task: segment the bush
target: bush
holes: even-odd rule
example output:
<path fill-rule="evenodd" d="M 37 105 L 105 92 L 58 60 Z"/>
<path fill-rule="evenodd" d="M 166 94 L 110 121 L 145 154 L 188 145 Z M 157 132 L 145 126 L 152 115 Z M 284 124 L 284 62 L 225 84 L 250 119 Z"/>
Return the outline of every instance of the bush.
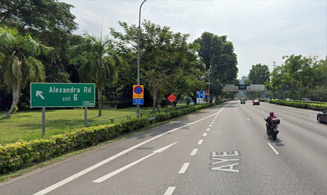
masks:
<path fill-rule="evenodd" d="M 327 110 L 327 103 L 323 102 L 310 102 L 294 101 L 276 100 L 270 100 L 270 103 L 281 105 L 289 106 L 292 107 L 296 107 L 306 109 L 308 109 L 320 111 Z"/>
<path fill-rule="evenodd" d="M 85 148 L 117 137 L 118 136 L 150 125 L 150 123 L 165 121 L 194 111 L 200 109 L 212 106 L 214 104 L 203 104 L 199 105 L 196 105 L 180 108 L 169 113 L 164 113 L 153 115 L 150 117 L 129 120 L 118 124 L 111 124 L 79 129 L 62 134 L 53 136 L 48 139 L 42 139 L 30 141 L 19 141 L 15 143 L 3 145 L 0 145 L 0 175 L 6 174 L 14 171 L 37 163 L 42 162 L 54 157 L 62 155 L 69 152 Z"/>

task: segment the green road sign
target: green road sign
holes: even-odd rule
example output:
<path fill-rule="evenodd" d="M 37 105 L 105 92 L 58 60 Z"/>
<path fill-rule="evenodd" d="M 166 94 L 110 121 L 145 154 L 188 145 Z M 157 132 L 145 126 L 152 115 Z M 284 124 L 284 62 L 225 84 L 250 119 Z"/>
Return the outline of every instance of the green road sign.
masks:
<path fill-rule="evenodd" d="M 33 107 L 95 107 L 95 84 L 89 83 L 30 83 L 30 106 Z"/>

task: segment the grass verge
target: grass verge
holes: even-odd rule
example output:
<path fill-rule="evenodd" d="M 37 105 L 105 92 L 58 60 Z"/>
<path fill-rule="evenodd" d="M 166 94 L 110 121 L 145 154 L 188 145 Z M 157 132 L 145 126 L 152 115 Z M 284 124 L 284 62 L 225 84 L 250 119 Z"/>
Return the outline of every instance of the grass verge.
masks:
<path fill-rule="evenodd" d="M 2 118 L 5 114 L 5 112 L 0 112 L 0 145 L 11 143 L 21 140 L 28 141 L 42 138 L 42 112 L 40 108 L 36 110 L 26 111 L 22 111 L 12 114 L 10 118 Z M 74 109 L 46 109 L 46 133 L 44 138 L 48 138 L 54 135 L 60 134 L 72 130 L 70 129 L 82 128 L 84 125 L 84 109 L 78 108 Z M 98 117 L 98 109 L 88 109 L 88 122 L 89 126 L 93 126 L 120 122 L 132 118 L 136 118 L 136 108 L 131 108 L 104 110 L 102 112 L 103 116 Z M 141 108 L 142 116 L 147 116 L 151 114 L 152 108 Z"/>
<path fill-rule="evenodd" d="M 41 163 L 36 164 L 30 167 L 25 168 L 9 174 L 0 176 L 0 182 L 3 182 L 13 178 L 15 178 L 31 172 L 36 170 L 53 164 L 64 160 L 81 154 L 87 151 L 88 151 L 101 147 L 105 145 L 121 139 L 135 135 L 149 130 L 153 128 L 176 120 L 185 116 L 179 116 L 181 117 L 171 119 L 166 121 L 156 123 L 146 127 L 121 135 L 114 139 L 106 141 L 107 142 L 99 143 L 98 145 L 87 148 L 72 152 L 66 154 L 49 160 Z M 199 111 L 194 111 L 197 112 Z"/>

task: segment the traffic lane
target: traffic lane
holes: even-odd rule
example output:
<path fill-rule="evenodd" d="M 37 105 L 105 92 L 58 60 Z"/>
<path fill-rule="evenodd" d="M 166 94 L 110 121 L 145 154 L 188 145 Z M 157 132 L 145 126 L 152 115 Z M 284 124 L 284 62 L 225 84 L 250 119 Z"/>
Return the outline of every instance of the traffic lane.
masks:
<path fill-rule="evenodd" d="M 148 151 L 144 151 L 141 155 L 139 151 L 133 151 L 122 158 L 116 159 L 109 164 L 109 163 L 77 179 L 62 187 L 48 194 L 79 194 L 83 193 L 90 194 L 106 194 L 110 188 L 110 194 L 163 194 L 166 187 L 172 181 L 171 176 L 176 175 L 178 170 L 182 166 L 181 162 L 184 162 L 184 158 L 190 154 L 197 142 L 197 137 L 201 136 L 204 127 L 209 125 L 208 122 L 212 117 L 200 122 L 171 133 L 143 146 L 143 148 L 152 148 Z M 154 150 L 171 143 L 177 143 L 165 151 L 161 154 L 155 155 L 141 162 L 110 178 L 99 183 L 95 183 L 96 180 L 107 174 L 115 171 L 130 164 L 143 157 L 148 155 Z M 78 186 L 83 186 L 82 188 Z"/>
<path fill-rule="evenodd" d="M 270 110 L 271 111 L 274 111 L 276 116 L 280 118 L 280 116 L 282 120 L 293 120 L 294 123 L 296 121 L 292 119 L 296 119 L 298 122 L 300 119 L 302 125 L 306 125 L 306 128 L 314 130 L 318 130 L 327 135 L 327 126 L 323 124 L 318 123 L 316 117 L 318 112 L 320 111 L 315 111 L 304 109 L 295 108 L 291 107 L 276 105 L 275 104 L 263 103 L 263 107 L 262 110 L 267 112 L 268 114 Z"/>
<path fill-rule="evenodd" d="M 295 118 L 296 119 L 281 121 L 279 130 L 280 130 L 277 140 L 271 143 L 277 150 L 279 153 L 279 155 L 283 160 L 289 167 L 289 169 L 293 171 L 305 186 L 313 192 L 317 194 L 321 194 L 327 190 L 325 185 L 327 176 L 326 166 L 327 148 L 327 141 L 325 136 L 321 136 L 320 134 L 316 132 L 306 128 L 305 122 L 300 120 Z M 259 118 L 260 112 L 256 113 L 257 109 L 248 109 L 249 115 L 253 116 L 253 120 Z M 259 124 L 260 120 L 253 122 Z M 286 115 L 285 115 L 285 117 L 291 117 Z M 254 112 L 249 112 L 252 110 Z"/>
<path fill-rule="evenodd" d="M 258 132 L 262 130 L 250 122 L 240 111 L 237 107 L 225 108 L 212 127 L 197 154 L 190 160 L 191 164 L 188 171 L 185 175 L 185 177 L 181 177 L 176 185 L 175 194 L 262 194 L 263 192 L 267 194 L 289 194 L 294 192 L 294 188 L 309 194 L 302 186 L 297 177 L 284 165 L 282 161 L 270 148 L 267 144 L 267 140 L 262 138 Z M 222 155 L 224 154 L 234 155 L 229 157 Z"/>
<path fill-rule="evenodd" d="M 8 194 L 5 192 L 12 192 L 12 188 L 18 194 L 31 193 L 37 191 L 64 179 L 79 171 L 91 166 L 98 162 L 103 160 L 120 152 L 124 151 L 124 149 L 128 148 L 134 145 L 157 135 L 163 132 L 168 131 L 172 129 L 207 116 L 212 115 L 215 111 L 216 108 L 220 108 L 223 106 L 215 106 L 217 107 L 204 110 L 194 113 L 182 118 L 164 125 L 128 138 L 117 141 L 101 147 L 95 150 L 89 151 L 85 153 L 66 160 L 38 170 L 26 175 L 11 180 L 0 184 L 1 189 L 0 194 Z"/>
<path fill-rule="evenodd" d="M 285 163 L 289 165 L 290 169 L 296 173 L 299 178 L 302 178 L 304 185 L 316 194 L 322 194 L 326 193 L 327 189 L 326 182 L 327 184 L 327 163 L 326 165 L 327 157 L 327 139 L 317 134 L 310 133 L 310 132 L 300 126 L 295 125 L 291 123 L 287 123 L 283 125 L 285 130 L 284 130 L 282 135 L 279 137 L 283 139 L 283 145 L 287 147 L 278 147 L 279 143 L 275 144 L 279 152 Z"/>
<path fill-rule="evenodd" d="M 283 123 L 288 122 L 296 124 L 301 126 L 305 130 L 318 134 L 322 136 L 327 137 L 327 130 L 326 125 L 318 123 L 317 122 L 314 118 L 302 117 L 309 114 L 306 112 L 310 113 L 314 113 L 313 112 L 308 110 L 302 109 L 296 109 L 297 111 L 295 114 L 293 109 L 289 107 L 277 106 L 273 104 L 264 103 L 263 105 L 259 107 L 255 106 L 249 106 L 244 108 L 248 108 L 244 111 L 251 110 L 262 114 L 262 118 L 266 118 L 269 114 L 269 111 L 273 111 L 275 114 L 275 116 L 281 120 L 281 124 L 279 126 L 282 131 L 283 127 Z M 265 115 L 263 114 L 268 113 Z"/>

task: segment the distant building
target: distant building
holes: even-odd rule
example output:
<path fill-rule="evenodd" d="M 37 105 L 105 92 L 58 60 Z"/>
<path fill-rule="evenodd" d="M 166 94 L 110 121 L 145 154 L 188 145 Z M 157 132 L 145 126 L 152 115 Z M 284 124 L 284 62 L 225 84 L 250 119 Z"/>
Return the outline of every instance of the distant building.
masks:
<path fill-rule="evenodd" d="M 244 81 L 248 79 L 248 77 L 244 76 L 243 75 L 241 80 L 239 80 L 240 84 L 244 84 Z"/>

